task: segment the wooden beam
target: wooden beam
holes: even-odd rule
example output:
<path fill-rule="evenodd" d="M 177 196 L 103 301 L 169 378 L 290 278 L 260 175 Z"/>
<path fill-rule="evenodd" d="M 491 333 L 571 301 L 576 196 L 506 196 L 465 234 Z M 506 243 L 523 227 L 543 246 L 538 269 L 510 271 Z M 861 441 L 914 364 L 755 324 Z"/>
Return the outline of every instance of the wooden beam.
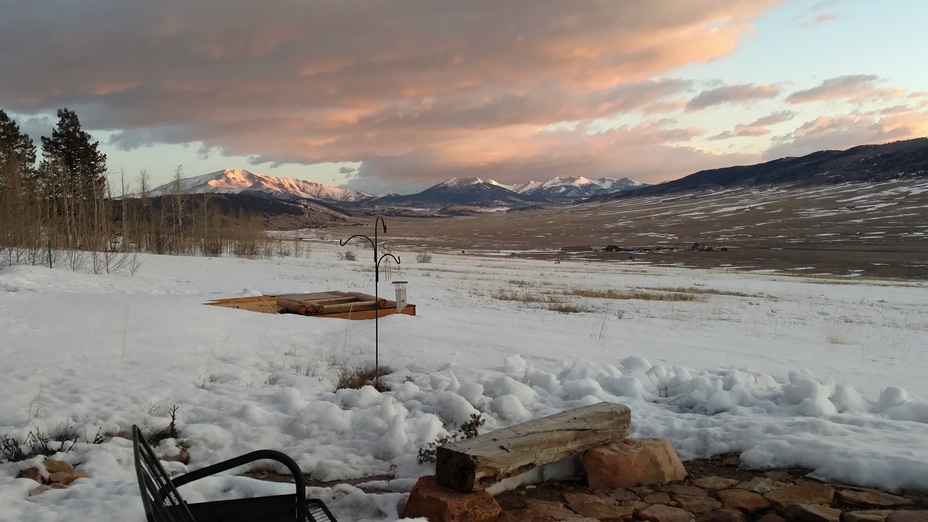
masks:
<path fill-rule="evenodd" d="M 436 476 L 440 485 L 459 491 L 469 492 L 482 490 L 506 478 L 521 474 L 541 465 L 548 464 L 599 445 L 627 437 L 630 431 L 630 409 L 624 405 L 605 402 L 568 411 L 501 429 L 473 438 L 453 443 L 437 449 Z"/>

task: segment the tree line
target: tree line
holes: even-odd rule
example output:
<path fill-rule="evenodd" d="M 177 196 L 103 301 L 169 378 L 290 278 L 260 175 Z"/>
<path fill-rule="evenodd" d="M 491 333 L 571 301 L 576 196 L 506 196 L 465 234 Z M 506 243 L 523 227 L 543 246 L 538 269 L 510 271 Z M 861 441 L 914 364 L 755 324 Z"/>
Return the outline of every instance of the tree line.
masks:
<path fill-rule="evenodd" d="M 232 215 L 223 212 L 208 196 L 184 193 L 182 168 L 178 167 L 168 190 L 153 195 L 149 175 L 144 171 L 139 173 L 134 191 L 122 171 L 115 188 L 108 178 L 106 155 L 99 151 L 99 143 L 83 130 L 78 115 L 67 107 L 57 110 L 58 121 L 50 135 L 41 137 L 41 159 L 34 142 L 4 110 L 0 109 L 0 267 L 20 264 L 65 265 L 76 270 L 88 266 L 95 273 L 126 270 L 134 275 L 139 265 L 137 253 L 219 256 L 226 253 L 243 256 L 292 254 L 292 247 L 269 241 L 258 218 L 244 214 Z"/>

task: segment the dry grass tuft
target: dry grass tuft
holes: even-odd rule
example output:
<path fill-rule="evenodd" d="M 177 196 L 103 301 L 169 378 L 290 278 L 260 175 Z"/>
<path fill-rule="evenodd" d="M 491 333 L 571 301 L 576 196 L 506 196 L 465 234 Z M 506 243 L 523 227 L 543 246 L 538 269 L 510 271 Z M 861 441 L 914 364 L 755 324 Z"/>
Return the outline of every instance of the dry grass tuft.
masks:
<path fill-rule="evenodd" d="M 562 302 L 563 303 L 553 303 L 548 305 L 547 309 L 552 311 L 565 314 L 589 312 L 591 309 L 584 307 L 579 306 L 575 304 Z"/>
<path fill-rule="evenodd" d="M 698 287 L 643 287 L 642 290 L 664 292 L 683 293 L 701 295 L 716 295 L 740 297 L 765 297 L 757 294 L 751 294 L 740 292 L 715 289 Z"/>
<path fill-rule="evenodd" d="M 390 372 L 389 368 L 385 367 L 380 367 L 379 372 L 372 368 L 356 367 L 348 365 L 344 365 L 338 368 L 336 389 L 359 389 L 365 386 L 369 385 L 381 392 L 390 390 L 383 381 L 382 377 Z"/>
<path fill-rule="evenodd" d="M 669 301 L 681 302 L 684 301 L 695 301 L 699 299 L 698 295 L 692 293 L 688 293 L 672 291 L 643 291 L 638 289 L 622 291 L 612 290 L 603 290 L 573 289 L 566 292 L 567 295 L 589 298 L 627 300 Z"/>
<path fill-rule="evenodd" d="M 503 301 L 511 301 L 523 303 L 538 303 L 555 304 L 560 302 L 560 299 L 550 294 L 540 294 L 528 292 L 519 292 L 502 290 L 489 294 L 492 298 Z"/>

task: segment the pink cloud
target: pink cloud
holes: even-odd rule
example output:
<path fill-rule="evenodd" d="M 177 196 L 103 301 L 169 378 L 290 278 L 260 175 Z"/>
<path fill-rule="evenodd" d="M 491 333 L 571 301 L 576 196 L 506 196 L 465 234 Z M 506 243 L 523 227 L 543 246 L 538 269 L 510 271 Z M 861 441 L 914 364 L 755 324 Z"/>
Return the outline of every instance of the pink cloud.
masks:
<path fill-rule="evenodd" d="M 735 137 L 754 137 L 766 135 L 771 132 L 768 127 L 791 120 L 797 113 L 785 110 L 776 112 L 760 118 L 748 124 L 738 124 L 733 131 L 726 131 L 715 135 L 709 138 L 709 140 L 718 140 L 729 139 Z"/>
<path fill-rule="evenodd" d="M 864 75 L 850 75 L 827 79 L 817 86 L 812 88 L 795 92 L 788 96 L 785 101 L 791 104 L 800 104 L 814 102 L 823 102 L 837 100 L 848 100 L 860 103 L 876 100 L 885 100 L 903 97 L 907 92 L 903 89 L 898 89 L 879 87 L 880 78 L 874 75 Z"/>
<path fill-rule="evenodd" d="M 816 16 L 805 25 L 810 26 L 817 26 L 829 21 L 837 20 L 840 17 L 834 13 L 821 13 Z"/>
<path fill-rule="evenodd" d="M 686 110 L 690 112 L 702 110 L 715 105 L 728 104 L 746 104 L 754 101 L 776 97 L 781 92 L 781 88 L 776 85 L 737 84 L 739 85 L 727 85 L 703 91 L 687 103 Z"/>
<path fill-rule="evenodd" d="M 843 115 L 820 116 L 801 125 L 788 134 L 780 137 L 764 153 L 764 158 L 771 159 L 787 156 L 799 156 L 819 150 L 829 150 L 844 149 L 861 144 L 878 143 L 928 136 L 928 103 L 917 106 L 902 106 Z"/>

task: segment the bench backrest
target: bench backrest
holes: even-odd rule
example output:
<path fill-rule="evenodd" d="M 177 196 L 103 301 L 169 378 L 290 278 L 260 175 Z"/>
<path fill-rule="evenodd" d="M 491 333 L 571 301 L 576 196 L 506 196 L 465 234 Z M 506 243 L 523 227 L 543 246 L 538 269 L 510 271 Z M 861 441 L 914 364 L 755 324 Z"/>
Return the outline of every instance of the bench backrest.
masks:
<path fill-rule="evenodd" d="M 133 426 L 133 443 L 135 466 L 146 518 L 148 522 L 197 522 L 186 505 L 152 449 L 143 436 L 138 426 Z"/>

